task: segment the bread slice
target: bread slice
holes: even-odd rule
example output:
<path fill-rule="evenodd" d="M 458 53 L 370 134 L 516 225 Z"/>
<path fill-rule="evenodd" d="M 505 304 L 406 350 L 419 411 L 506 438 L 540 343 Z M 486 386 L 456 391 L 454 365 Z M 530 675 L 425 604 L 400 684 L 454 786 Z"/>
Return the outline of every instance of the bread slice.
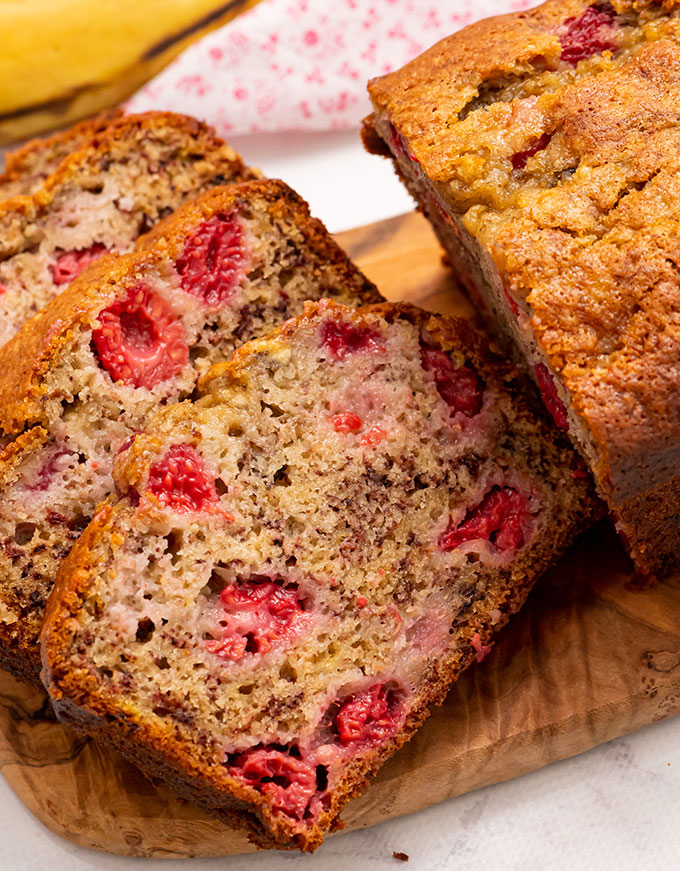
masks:
<path fill-rule="evenodd" d="M 250 831 L 261 846 L 316 849 L 326 830 L 338 827 L 341 807 L 416 729 L 464 668 L 487 653 L 493 635 L 522 604 L 534 580 L 558 557 L 596 510 L 588 478 L 560 434 L 534 414 L 507 367 L 492 360 L 468 324 L 395 303 L 353 310 L 323 300 L 270 336 L 248 344 L 202 379 L 202 398 L 167 408 L 119 455 L 115 472 L 120 501 L 101 507 L 61 568 L 43 632 L 44 679 L 59 717 L 119 748 L 151 776 L 164 778 L 182 794 Z"/>
<path fill-rule="evenodd" d="M 611 3 L 580 0 L 551 0 L 533 9 L 481 21 L 443 40 L 402 69 L 370 82 L 374 111 L 366 123 L 365 138 L 370 149 L 389 154 L 444 244 L 448 257 L 482 313 L 533 376 L 555 418 L 567 430 L 591 468 L 640 573 L 661 576 L 678 564 L 680 549 L 680 404 L 677 399 L 680 359 L 678 248 L 680 236 L 676 215 L 680 207 L 680 132 L 676 122 L 680 90 L 680 41 L 676 5 L 622 0 Z"/>
<path fill-rule="evenodd" d="M 142 234 L 189 199 L 212 186 L 254 178 L 256 173 L 243 165 L 239 157 L 210 128 L 189 117 L 165 113 L 151 113 L 125 118 L 93 136 L 84 147 L 67 158 L 32 197 L 19 197 L 0 203 L 0 345 L 16 333 L 23 323 L 56 296 L 90 262 L 108 251 L 128 251 Z"/>
<path fill-rule="evenodd" d="M 210 190 L 158 225 L 151 237 L 139 241 L 137 253 L 104 258 L 93 264 L 0 351 L 0 427 L 9 443 L 0 455 L 0 663 L 19 677 L 38 682 L 39 662 L 38 637 L 44 606 L 60 562 L 100 501 L 112 490 L 111 469 L 114 455 L 157 407 L 190 395 L 199 376 L 215 361 L 229 356 L 238 344 L 267 332 L 287 318 L 302 312 L 304 300 L 332 296 L 352 306 L 381 299 L 378 292 L 349 261 L 321 224 L 310 217 L 307 205 L 281 181 L 256 181 Z"/>
<path fill-rule="evenodd" d="M 86 145 L 95 136 L 100 134 L 112 124 L 122 118 L 124 113 L 119 109 L 113 109 L 81 122 L 66 130 L 60 131 L 47 138 L 34 139 L 15 149 L 5 153 L 5 170 L 0 176 L 0 200 L 8 199 L 16 196 L 34 194 L 44 182 L 59 166 L 63 160 Z"/>

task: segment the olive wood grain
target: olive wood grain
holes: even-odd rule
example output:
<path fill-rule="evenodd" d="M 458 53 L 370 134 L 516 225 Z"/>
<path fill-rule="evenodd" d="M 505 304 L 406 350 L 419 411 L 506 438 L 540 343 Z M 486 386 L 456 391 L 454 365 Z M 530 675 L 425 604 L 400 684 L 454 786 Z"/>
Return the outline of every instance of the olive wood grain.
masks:
<path fill-rule="evenodd" d="M 417 736 L 385 766 L 368 791 L 347 807 L 344 816 L 348 829 L 363 827 L 424 808 L 446 798 L 525 773 L 679 712 L 680 702 L 680 576 L 644 590 L 629 584 L 631 568 L 610 527 L 604 522 L 581 539 L 569 554 L 539 582 L 522 612 L 506 627 L 486 661 L 468 670 Z M 160 786 L 154 786 L 121 757 L 53 721 L 45 697 L 0 672 L 0 770 L 27 807 L 53 831 L 76 843 L 120 854 L 149 857 L 186 857 L 230 855 L 254 850 L 245 838 Z M 441 252 L 426 222 L 415 213 L 340 234 L 339 239 L 388 297 L 407 299 L 438 311 L 472 315 L 441 260 Z"/>

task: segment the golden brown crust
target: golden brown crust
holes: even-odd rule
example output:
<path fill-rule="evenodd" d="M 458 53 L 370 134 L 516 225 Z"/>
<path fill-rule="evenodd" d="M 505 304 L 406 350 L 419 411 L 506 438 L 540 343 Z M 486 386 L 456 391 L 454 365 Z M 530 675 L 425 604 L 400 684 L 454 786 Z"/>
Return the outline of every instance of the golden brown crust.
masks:
<path fill-rule="evenodd" d="M 450 250 L 463 249 L 461 231 L 471 233 L 470 248 L 477 246 L 486 252 L 512 296 L 524 306 L 539 353 L 566 389 L 579 431 L 574 432 L 612 509 L 619 517 L 639 567 L 649 572 L 670 557 L 671 539 L 659 550 L 655 544 L 680 513 L 680 496 L 670 501 L 669 485 L 680 462 L 680 409 L 676 397 L 680 368 L 680 336 L 676 323 L 680 297 L 678 273 L 680 186 L 679 137 L 675 122 L 680 91 L 680 33 L 676 19 L 660 13 L 677 9 L 677 3 L 613 2 L 628 30 L 619 56 L 594 58 L 586 71 L 563 72 L 538 87 L 543 62 L 527 73 L 525 66 L 542 39 L 555 40 L 556 27 L 592 4 L 552 0 L 530 11 L 481 22 L 448 38 L 401 70 L 370 84 L 376 112 L 365 123 L 364 141 L 369 149 L 380 151 L 375 137 L 390 145 L 386 124 L 392 123 L 420 165 L 402 169 L 427 211 L 425 179 L 441 210 L 457 216 L 458 224 L 439 231 Z M 502 101 L 493 102 L 494 90 L 507 75 L 535 81 L 535 92 L 506 90 Z M 657 530 L 632 506 L 640 502 L 658 505 Z M 543 137 L 541 149 L 517 170 L 511 159 Z M 472 101 L 488 88 L 491 98 L 480 111 Z M 635 532 L 637 526 L 650 532 L 646 542 Z M 666 493 L 663 499 L 650 498 L 657 487 Z M 460 110 L 472 106 L 472 115 L 457 117 Z M 458 258 L 474 268 L 474 256 Z M 540 54 L 554 65 L 554 54 Z"/>
<path fill-rule="evenodd" d="M 160 260 L 179 256 L 188 229 L 197 222 L 255 197 L 263 198 L 275 216 L 285 217 L 292 221 L 304 235 L 305 244 L 324 262 L 330 264 L 354 286 L 365 301 L 373 301 L 378 295 L 374 286 L 364 278 L 318 220 L 310 216 L 307 204 L 282 181 L 258 180 L 240 184 L 213 188 L 156 225 L 153 232 L 139 240 L 134 253 L 123 255 L 110 255 L 94 262 L 41 312 L 25 324 L 21 331 L 0 349 L 0 429 L 9 434 L 20 432 L 27 426 L 43 419 L 41 399 L 46 390 L 45 376 L 54 361 L 81 326 L 92 324 L 101 310 L 113 300 L 117 284 L 127 278 L 133 278 L 136 270 L 155 259 Z"/>
<path fill-rule="evenodd" d="M 451 683 L 474 660 L 471 638 L 478 632 L 482 643 L 487 644 L 500 626 L 521 606 L 534 580 L 563 551 L 579 529 L 599 511 L 587 479 L 573 480 L 568 466 L 555 465 L 563 486 L 575 495 L 571 516 L 553 524 L 539 543 L 513 567 L 499 621 L 493 626 L 481 616 L 463 629 L 459 647 L 431 663 L 426 688 L 400 733 L 387 745 L 347 767 L 342 784 L 333 794 L 331 805 L 309 832 L 292 834 L 289 826 L 272 815 L 263 796 L 253 800 L 252 793 L 224 774 L 224 766 L 207 764 L 190 755 L 189 742 L 182 740 L 181 726 L 172 727 L 143 718 L 124 701 L 103 687 L 89 671 L 74 672 L 69 650 L 76 620 L 107 551 L 122 547 L 129 509 L 125 502 L 101 508 L 62 566 L 48 608 L 42 635 L 43 677 L 60 717 L 122 750 L 148 774 L 163 778 L 184 796 L 246 828 L 259 846 L 270 848 L 297 848 L 312 852 L 321 842 L 324 828 L 338 828 L 340 809 L 349 798 L 362 792 L 372 774 L 410 738 L 427 717 L 431 706 L 442 702 Z M 516 372 L 511 366 L 497 368 L 483 341 L 466 322 L 430 314 L 410 305 L 387 303 L 358 310 L 352 317 L 360 323 L 367 315 L 378 313 L 390 320 L 404 318 L 426 329 L 445 350 L 463 350 L 485 378 L 503 380 L 512 388 Z M 308 305 L 303 315 L 288 322 L 267 338 L 256 340 L 238 350 L 231 361 L 215 366 L 203 381 L 202 388 L 215 392 L 223 381 L 238 382 L 256 356 L 285 342 L 300 323 L 333 311 L 337 304 L 328 301 Z M 123 491 L 142 476 L 145 451 L 147 465 L 159 432 L 191 414 L 191 402 L 160 412 L 146 433 L 136 438 L 117 477 Z M 549 445 L 560 438 L 548 425 L 536 425 Z M 518 399 L 517 414 L 535 420 L 533 413 Z M 256 815 L 266 822 L 267 831 Z"/>
<path fill-rule="evenodd" d="M 33 192 L 51 172 L 57 168 L 61 161 L 74 152 L 80 150 L 92 137 L 123 117 L 122 109 L 111 109 L 79 123 L 70 128 L 53 134 L 47 138 L 36 138 L 5 154 L 5 170 L 0 176 L 0 198 L 4 199 L 19 195 L 27 195 Z"/>

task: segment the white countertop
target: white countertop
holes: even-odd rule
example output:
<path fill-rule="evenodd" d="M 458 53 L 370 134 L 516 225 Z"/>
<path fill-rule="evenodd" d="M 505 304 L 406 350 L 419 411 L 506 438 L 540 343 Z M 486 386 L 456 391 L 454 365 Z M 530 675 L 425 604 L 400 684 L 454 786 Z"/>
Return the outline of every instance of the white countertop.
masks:
<path fill-rule="evenodd" d="M 207 860 L 153 860 L 152 868 L 199 871 L 228 867 L 244 871 L 398 871 L 441 871 L 454 868 L 458 871 L 584 871 L 606 869 L 621 871 L 663 871 L 680 867 L 680 834 L 677 820 L 680 796 L 680 717 L 606 744 L 592 751 L 513 781 L 442 803 L 423 812 L 362 831 L 331 838 L 314 856 L 274 853 Z M 364 154 L 356 133 L 299 135 L 246 137 L 230 140 L 247 162 L 259 166 L 270 176 L 283 178 L 310 202 L 314 213 L 334 232 L 404 212 L 413 206 L 386 161 Z M 74 846 L 56 837 L 33 818 L 0 777 L 0 831 L 4 837 L 0 871 L 128 871 L 139 871 L 146 861 L 110 856 Z M 393 850 L 410 855 L 408 865 L 393 858 Z"/>

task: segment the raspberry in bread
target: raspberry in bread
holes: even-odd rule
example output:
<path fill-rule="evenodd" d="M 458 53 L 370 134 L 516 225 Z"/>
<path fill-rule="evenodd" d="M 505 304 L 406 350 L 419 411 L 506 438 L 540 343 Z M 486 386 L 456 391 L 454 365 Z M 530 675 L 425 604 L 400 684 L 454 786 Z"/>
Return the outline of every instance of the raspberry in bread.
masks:
<path fill-rule="evenodd" d="M 102 506 L 60 570 L 43 631 L 43 674 L 59 717 L 117 746 L 151 776 L 164 778 L 184 795 L 250 830 L 261 846 L 315 849 L 325 830 L 337 827 L 341 806 L 417 728 L 464 667 L 487 654 L 492 636 L 521 604 L 536 577 L 555 560 L 595 510 L 589 478 L 574 472 L 576 457 L 560 433 L 533 414 L 506 366 L 494 364 L 468 324 L 393 303 L 354 311 L 324 299 L 271 335 L 242 347 L 229 362 L 215 365 L 201 382 L 201 397 L 163 410 L 117 459 L 115 474 L 120 501 Z"/>
<path fill-rule="evenodd" d="M 124 118 L 91 137 L 86 145 L 66 159 L 33 196 L 11 198 L 0 205 L 0 344 L 10 339 L 25 321 L 57 295 L 90 262 L 108 251 L 128 251 L 140 235 L 195 195 L 213 186 L 253 178 L 255 173 L 243 165 L 239 157 L 210 128 L 190 118 L 169 113 L 152 113 Z"/>
<path fill-rule="evenodd" d="M 112 457 L 157 406 L 189 396 L 201 371 L 230 355 L 238 344 L 265 333 L 289 317 L 302 312 L 304 300 L 332 296 L 350 305 L 378 301 L 379 293 L 350 262 L 320 223 L 309 216 L 307 205 L 282 182 L 262 180 L 210 190 L 159 224 L 150 237 L 139 241 L 137 253 L 104 258 L 92 265 L 0 350 L 0 428 L 10 442 L 0 456 L 0 663 L 23 679 L 39 680 L 38 636 L 44 608 L 59 563 L 94 512 L 96 504 L 110 492 Z"/>
<path fill-rule="evenodd" d="M 56 133 L 45 139 L 35 139 L 12 151 L 6 152 L 4 172 L 0 176 L 0 201 L 16 196 L 34 194 L 49 176 L 56 170 L 62 161 L 75 151 L 79 150 L 87 144 L 93 136 L 99 134 L 123 116 L 122 110 L 114 109 L 81 122 L 66 130 Z"/>
<path fill-rule="evenodd" d="M 401 70 L 370 82 L 374 111 L 364 127 L 368 149 L 390 153 L 403 179 L 432 223 L 469 292 L 532 373 L 558 425 L 564 427 L 587 460 L 640 572 L 647 574 L 665 573 L 680 557 L 680 404 L 676 398 L 680 371 L 680 280 L 678 273 L 680 182 L 678 107 L 680 100 L 680 5 L 676 2 L 552 0 L 534 9 L 479 22 L 442 41 Z"/>

